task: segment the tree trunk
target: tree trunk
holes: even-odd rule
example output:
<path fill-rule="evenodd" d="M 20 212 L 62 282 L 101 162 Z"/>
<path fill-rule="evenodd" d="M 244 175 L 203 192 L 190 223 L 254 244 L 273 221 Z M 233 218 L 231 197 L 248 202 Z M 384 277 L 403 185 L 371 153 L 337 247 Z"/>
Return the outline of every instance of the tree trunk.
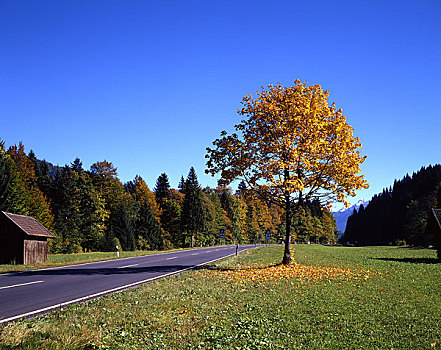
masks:
<path fill-rule="evenodd" d="M 284 254 L 282 262 L 283 265 L 289 265 L 291 262 L 291 252 L 290 248 L 291 242 L 291 205 L 289 195 L 286 195 L 285 201 L 286 219 L 286 228 L 285 243 Z"/>

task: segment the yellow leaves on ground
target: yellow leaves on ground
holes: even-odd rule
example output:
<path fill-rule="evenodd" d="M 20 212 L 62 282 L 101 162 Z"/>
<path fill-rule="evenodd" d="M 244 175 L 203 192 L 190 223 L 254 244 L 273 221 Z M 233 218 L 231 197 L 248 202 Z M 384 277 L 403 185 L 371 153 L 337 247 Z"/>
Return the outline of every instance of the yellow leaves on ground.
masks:
<path fill-rule="evenodd" d="M 232 283 L 248 283 L 271 282 L 277 282 L 285 280 L 295 280 L 299 283 L 310 282 L 325 280 L 350 280 L 363 281 L 372 277 L 373 272 L 369 270 L 353 270 L 345 268 L 308 266 L 300 264 L 295 263 L 288 265 L 277 265 L 275 266 L 261 265 L 235 270 L 222 270 L 199 272 L 210 278 L 222 278 L 227 280 Z"/>

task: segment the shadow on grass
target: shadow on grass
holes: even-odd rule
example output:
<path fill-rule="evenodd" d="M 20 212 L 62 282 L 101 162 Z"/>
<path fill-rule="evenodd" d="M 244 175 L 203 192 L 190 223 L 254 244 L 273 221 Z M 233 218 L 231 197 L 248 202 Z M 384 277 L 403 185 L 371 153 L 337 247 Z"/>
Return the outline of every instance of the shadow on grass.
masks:
<path fill-rule="evenodd" d="M 433 247 L 416 246 L 398 246 L 397 248 L 401 249 L 416 250 L 427 250 L 425 249 L 435 250 L 435 248 Z"/>
<path fill-rule="evenodd" d="M 440 260 L 436 258 L 372 258 L 370 259 L 376 260 L 391 261 L 408 263 L 419 264 L 441 264 L 441 260 Z"/>

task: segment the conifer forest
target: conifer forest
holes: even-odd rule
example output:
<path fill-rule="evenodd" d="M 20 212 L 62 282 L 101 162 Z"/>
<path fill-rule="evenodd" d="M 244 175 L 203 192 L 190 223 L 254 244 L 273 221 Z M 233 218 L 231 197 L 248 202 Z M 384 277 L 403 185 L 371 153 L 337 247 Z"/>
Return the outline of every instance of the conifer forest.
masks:
<path fill-rule="evenodd" d="M 441 207 L 441 165 L 437 164 L 422 168 L 411 176 L 408 174 L 400 180 L 395 180 L 393 185 L 384 189 L 382 193 L 374 196 L 365 209 L 363 205 L 348 218 L 346 229 L 341 241 L 361 245 L 399 245 L 428 246 L 436 244 L 437 238 L 433 233 L 427 230 L 428 219 L 431 214 L 431 208 Z"/>

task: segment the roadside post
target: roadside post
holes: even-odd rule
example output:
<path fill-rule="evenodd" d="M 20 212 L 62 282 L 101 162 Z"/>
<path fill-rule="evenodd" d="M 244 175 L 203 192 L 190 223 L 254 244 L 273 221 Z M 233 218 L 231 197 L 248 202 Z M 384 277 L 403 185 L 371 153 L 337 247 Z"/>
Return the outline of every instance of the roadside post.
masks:
<path fill-rule="evenodd" d="M 120 254 L 119 256 L 119 248 L 117 244 L 116 247 L 117 258 L 119 258 Z"/>
<path fill-rule="evenodd" d="M 225 229 L 220 229 L 220 244 L 222 244 L 222 239 L 224 239 L 224 245 L 225 243 Z"/>
<path fill-rule="evenodd" d="M 262 234 L 260 233 L 259 232 L 258 237 L 259 245 L 261 245 L 262 241 L 261 243 L 262 238 Z"/>
<path fill-rule="evenodd" d="M 236 257 L 238 254 L 239 242 L 238 244 L 237 242 L 236 247 Z"/>
<path fill-rule="evenodd" d="M 267 240 L 267 244 L 268 244 L 268 240 L 272 239 L 271 238 L 271 233 L 270 229 L 267 229 L 265 235 L 265 239 Z"/>

